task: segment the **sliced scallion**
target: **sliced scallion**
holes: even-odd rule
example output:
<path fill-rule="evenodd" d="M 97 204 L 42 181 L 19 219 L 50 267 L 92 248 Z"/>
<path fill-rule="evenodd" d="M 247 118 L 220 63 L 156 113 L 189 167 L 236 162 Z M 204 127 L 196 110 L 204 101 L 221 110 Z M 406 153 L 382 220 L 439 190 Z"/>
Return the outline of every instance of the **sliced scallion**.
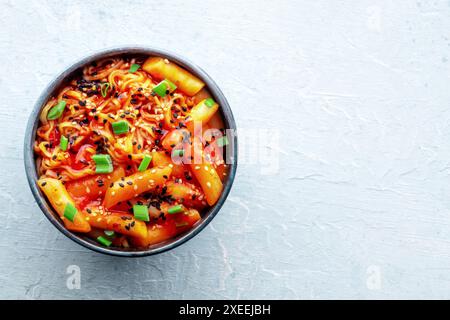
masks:
<path fill-rule="evenodd" d="M 64 211 L 64 217 L 68 219 L 69 221 L 73 222 L 76 214 L 77 214 L 77 210 L 73 204 L 71 203 L 67 203 L 65 208 Z"/>
<path fill-rule="evenodd" d="M 216 142 L 216 143 L 218 147 L 222 147 L 228 145 L 229 143 L 227 136 L 223 136 L 223 137 L 217 139 Z"/>
<path fill-rule="evenodd" d="M 104 231 L 105 235 L 106 235 L 110 237 L 114 236 L 115 232 L 114 234 L 114 231 L 110 230 L 106 230 Z"/>
<path fill-rule="evenodd" d="M 208 108 L 210 108 L 214 106 L 215 105 L 215 101 L 211 98 L 207 98 L 204 103 Z"/>
<path fill-rule="evenodd" d="M 141 162 L 138 168 L 138 170 L 142 172 L 143 171 L 147 170 L 148 167 L 152 159 L 152 156 L 145 154 L 144 157 Z"/>
<path fill-rule="evenodd" d="M 112 123 L 112 127 L 115 134 L 119 135 L 125 133 L 127 133 L 129 130 L 129 124 L 126 120 L 122 120 L 120 121 L 119 121 Z"/>
<path fill-rule="evenodd" d="M 102 236 L 98 236 L 100 237 L 97 237 L 97 241 L 101 244 L 108 247 L 112 244 L 112 243 L 113 242 L 108 239 Z"/>
<path fill-rule="evenodd" d="M 182 157 L 184 154 L 184 150 L 182 149 L 175 149 L 173 150 L 172 151 L 172 157 Z"/>
<path fill-rule="evenodd" d="M 129 69 L 129 72 L 132 73 L 136 72 L 140 67 L 140 65 L 138 64 L 132 64 Z"/>
<path fill-rule="evenodd" d="M 66 151 L 68 146 L 68 141 L 67 137 L 63 136 L 61 136 L 60 143 L 60 147 L 62 151 Z"/>
<path fill-rule="evenodd" d="M 179 213 L 184 211 L 182 205 L 177 205 L 170 207 L 168 210 L 168 214 L 174 214 Z"/>
<path fill-rule="evenodd" d="M 96 165 L 96 173 L 101 174 L 107 173 L 111 173 L 113 170 L 113 166 L 112 161 L 110 155 L 106 154 L 97 154 L 92 156 L 92 159 L 95 161 Z"/>
<path fill-rule="evenodd" d="M 177 88 L 177 86 L 169 80 L 165 79 L 156 85 L 152 90 L 153 92 L 161 97 L 165 97 L 167 94 L 172 92 L 176 90 Z"/>
<path fill-rule="evenodd" d="M 133 211 L 135 219 L 143 221 L 149 221 L 149 216 L 148 207 L 144 205 L 134 205 L 133 207 Z"/>
<path fill-rule="evenodd" d="M 51 108 L 47 115 L 47 119 L 50 120 L 54 120 L 60 118 L 62 115 L 66 105 L 66 101 L 62 101 L 64 100 L 60 101 L 59 100 L 58 104 Z"/>

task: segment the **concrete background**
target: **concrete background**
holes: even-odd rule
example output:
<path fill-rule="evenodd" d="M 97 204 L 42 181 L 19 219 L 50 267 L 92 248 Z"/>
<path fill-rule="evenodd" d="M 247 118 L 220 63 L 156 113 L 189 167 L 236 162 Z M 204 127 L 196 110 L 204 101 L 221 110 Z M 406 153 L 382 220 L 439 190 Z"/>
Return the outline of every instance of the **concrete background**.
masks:
<path fill-rule="evenodd" d="M 306 298 L 450 298 L 450 9 L 449 1 L 221 1 L 65 1 L 16 1 L 0 0 L 0 51 L 2 75 L 0 79 L 0 201 L 0 298 L 56 299 L 225 298 Z M 67 65 L 94 50 L 125 44 L 139 44 L 166 48 L 188 57 L 201 66 L 216 80 L 230 102 L 243 137 L 252 129 L 270 128 L 270 136 L 253 142 L 241 138 L 241 164 L 229 199 L 213 222 L 200 234 L 186 244 L 170 252 L 148 258 L 128 259 L 110 257 L 91 252 L 62 236 L 46 219 L 36 205 L 26 182 L 22 150 L 25 126 L 31 108 L 46 84 Z M 81 272 L 81 288 L 70 290 L 66 285 L 67 267 L 78 265 Z"/>

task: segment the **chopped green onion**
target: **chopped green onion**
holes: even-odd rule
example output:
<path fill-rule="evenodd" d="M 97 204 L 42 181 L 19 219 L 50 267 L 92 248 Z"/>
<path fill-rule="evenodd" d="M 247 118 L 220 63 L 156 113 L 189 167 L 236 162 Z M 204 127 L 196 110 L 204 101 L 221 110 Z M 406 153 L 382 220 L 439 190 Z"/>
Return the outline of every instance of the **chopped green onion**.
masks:
<path fill-rule="evenodd" d="M 211 98 L 207 98 L 204 103 L 208 108 L 210 108 L 214 106 L 215 105 L 215 101 Z"/>
<path fill-rule="evenodd" d="M 109 84 L 111 83 L 107 82 L 101 85 L 101 95 L 104 97 L 106 97 L 107 94 L 111 85 Z"/>
<path fill-rule="evenodd" d="M 178 228 L 186 226 L 188 226 L 188 223 L 187 222 L 184 222 L 180 223 L 176 223 L 176 227 Z"/>
<path fill-rule="evenodd" d="M 105 235 L 106 235 L 110 237 L 114 236 L 115 232 L 114 234 L 114 231 L 108 230 L 106 230 L 104 231 Z"/>
<path fill-rule="evenodd" d="M 63 136 L 61 136 L 60 143 L 60 147 L 62 151 L 66 151 L 68 146 L 68 141 L 67 137 Z"/>
<path fill-rule="evenodd" d="M 140 65 L 138 64 L 132 64 L 130 67 L 129 72 L 132 73 L 136 72 L 140 67 Z"/>
<path fill-rule="evenodd" d="M 227 136 L 223 136 L 223 137 L 217 139 L 216 142 L 216 143 L 218 147 L 222 147 L 228 145 L 229 143 Z"/>
<path fill-rule="evenodd" d="M 97 237 L 97 241 L 101 244 L 108 247 L 112 244 L 112 241 L 111 241 L 106 238 L 102 236 L 98 236 L 100 237 Z"/>
<path fill-rule="evenodd" d="M 60 118 L 62 115 L 66 105 L 66 101 L 61 100 L 58 104 L 51 108 L 47 115 L 47 119 L 50 120 L 54 120 Z"/>
<path fill-rule="evenodd" d="M 182 205 L 175 205 L 177 206 L 173 206 L 168 209 L 168 214 L 174 214 L 179 213 L 184 211 Z"/>
<path fill-rule="evenodd" d="M 119 135 L 125 133 L 127 133 L 129 130 L 129 124 L 126 120 L 122 120 L 117 122 L 112 123 L 112 127 L 115 134 Z"/>
<path fill-rule="evenodd" d="M 184 150 L 182 149 L 175 149 L 173 150 L 172 151 L 172 157 L 179 156 L 177 157 L 182 157 L 184 154 Z"/>
<path fill-rule="evenodd" d="M 112 161 L 110 155 L 106 154 L 97 154 L 92 156 L 92 159 L 95 161 L 96 165 L 96 173 L 111 173 L 113 170 L 113 166 Z"/>
<path fill-rule="evenodd" d="M 148 167 L 152 159 L 152 156 L 150 155 L 145 154 L 144 157 L 141 162 L 138 168 L 138 171 L 142 171 L 140 172 L 147 170 Z"/>
<path fill-rule="evenodd" d="M 133 211 L 135 219 L 145 221 L 149 221 L 149 216 L 148 207 L 145 205 L 134 205 L 133 207 Z"/>
<path fill-rule="evenodd" d="M 64 211 L 64 217 L 73 222 L 76 214 L 77 214 L 77 210 L 73 204 L 71 203 L 67 203 L 65 208 Z"/>
<path fill-rule="evenodd" d="M 161 97 L 164 97 L 168 94 L 166 93 L 170 93 L 176 90 L 177 88 L 177 86 L 169 80 L 165 79 L 156 85 L 152 90 L 153 92 Z"/>

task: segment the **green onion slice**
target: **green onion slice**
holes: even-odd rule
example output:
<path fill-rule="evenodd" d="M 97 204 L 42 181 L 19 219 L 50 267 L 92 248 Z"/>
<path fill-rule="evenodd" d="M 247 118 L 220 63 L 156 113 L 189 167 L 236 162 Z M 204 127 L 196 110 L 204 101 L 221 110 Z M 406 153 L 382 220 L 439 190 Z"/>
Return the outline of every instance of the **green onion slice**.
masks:
<path fill-rule="evenodd" d="M 144 157 L 141 162 L 138 168 L 138 170 L 142 172 L 143 171 L 147 170 L 148 167 L 152 159 L 152 156 L 150 155 L 145 154 Z"/>
<path fill-rule="evenodd" d="M 204 103 L 208 108 L 210 108 L 214 106 L 215 105 L 215 101 L 211 98 L 207 98 Z"/>
<path fill-rule="evenodd" d="M 228 145 L 229 143 L 227 136 L 223 136 L 223 137 L 217 139 L 216 142 L 216 143 L 218 147 L 222 147 Z"/>
<path fill-rule="evenodd" d="M 182 205 L 177 205 L 170 207 L 168 210 L 168 214 L 174 214 L 179 213 L 184 211 L 184 210 Z"/>
<path fill-rule="evenodd" d="M 177 86 L 169 80 L 165 79 L 156 85 L 152 90 L 153 92 L 161 97 L 164 97 L 168 94 L 166 93 L 170 93 L 176 90 L 177 88 Z"/>
<path fill-rule="evenodd" d="M 184 154 L 184 150 L 182 149 L 173 149 L 172 152 L 172 157 L 177 157 L 175 156 L 182 157 Z"/>
<path fill-rule="evenodd" d="M 112 123 L 112 127 L 115 134 L 119 135 L 120 134 L 127 133 L 129 130 L 129 124 L 126 120 L 122 120 L 117 122 Z"/>
<path fill-rule="evenodd" d="M 77 214 L 77 210 L 73 204 L 71 203 L 67 203 L 65 208 L 64 211 L 64 217 L 73 222 L 76 214 Z"/>
<path fill-rule="evenodd" d="M 145 221 L 149 221 L 149 216 L 148 207 L 145 205 L 134 205 L 133 207 L 133 211 L 135 219 Z"/>
<path fill-rule="evenodd" d="M 60 143 L 60 147 L 62 151 L 66 151 L 68 146 L 68 138 L 64 136 L 61 136 Z"/>
<path fill-rule="evenodd" d="M 97 237 L 97 241 L 101 244 L 108 247 L 112 244 L 112 241 L 111 241 L 106 238 L 102 236 L 98 236 L 100 237 Z"/>
<path fill-rule="evenodd" d="M 59 100 L 58 104 L 51 108 L 47 115 L 47 119 L 50 120 L 54 120 L 60 118 L 62 115 L 66 105 L 66 101 L 62 101 L 64 100 L 60 101 Z"/>
<path fill-rule="evenodd" d="M 109 82 L 108 82 L 101 84 L 101 94 L 103 97 L 107 97 L 106 96 L 111 86 Z"/>
<path fill-rule="evenodd" d="M 110 155 L 106 154 L 97 154 L 92 156 L 92 159 L 95 161 L 96 165 L 96 173 L 102 174 L 107 173 L 111 173 L 113 170 L 113 166 L 112 161 Z"/>
<path fill-rule="evenodd" d="M 130 67 L 129 72 L 132 73 L 136 72 L 140 67 L 140 65 L 138 64 L 132 64 Z"/>
<path fill-rule="evenodd" d="M 110 230 L 106 230 L 104 231 L 105 235 L 106 235 L 110 237 L 114 236 L 115 232 L 114 234 L 114 231 Z"/>

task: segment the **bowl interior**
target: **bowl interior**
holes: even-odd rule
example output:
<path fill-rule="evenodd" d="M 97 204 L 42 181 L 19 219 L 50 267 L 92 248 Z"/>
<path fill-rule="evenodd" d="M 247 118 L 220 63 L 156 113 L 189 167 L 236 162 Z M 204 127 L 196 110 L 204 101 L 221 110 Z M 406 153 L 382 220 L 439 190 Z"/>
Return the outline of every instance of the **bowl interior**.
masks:
<path fill-rule="evenodd" d="M 65 235 L 76 242 L 88 248 L 98 252 L 117 256 L 134 257 L 151 255 L 171 249 L 185 242 L 197 234 L 211 221 L 221 208 L 229 193 L 236 173 L 237 165 L 237 141 L 235 121 L 230 107 L 222 92 L 213 80 L 200 68 L 186 59 L 165 50 L 142 47 L 120 47 L 106 50 L 92 54 L 74 63 L 67 68 L 49 84 L 38 99 L 29 118 L 24 143 L 24 159 L 28 182 L 38 204 L 48 219 Z M 181 66 L 205 82 L 210 94 L 220 105 L 220 110 L 226 129 L 232 129 L 232 134 L 228 133 L 228 139 L 230 143 L 227 147 L 226 154 L 227 163 L 229 163 L 229 171 L 224 183 L 224 189 L 217 203 L 202 214 L 202 219 L 195 224 L 192 229 L 176 237 L 161 243 L 142 249 L 109 248 L 101 246 L 91 239 L 80 234 L 73 233 L 65 228 L 62 222 L 37 185 L 38 176 L 33 148 L 36 132 L 39 122 L 39 115 L 43 107 L 48 100 L 66 81 L 74 76 L 85 66 L 101 59 L 126 55 L 158 56 L 166 58 Z"/>

